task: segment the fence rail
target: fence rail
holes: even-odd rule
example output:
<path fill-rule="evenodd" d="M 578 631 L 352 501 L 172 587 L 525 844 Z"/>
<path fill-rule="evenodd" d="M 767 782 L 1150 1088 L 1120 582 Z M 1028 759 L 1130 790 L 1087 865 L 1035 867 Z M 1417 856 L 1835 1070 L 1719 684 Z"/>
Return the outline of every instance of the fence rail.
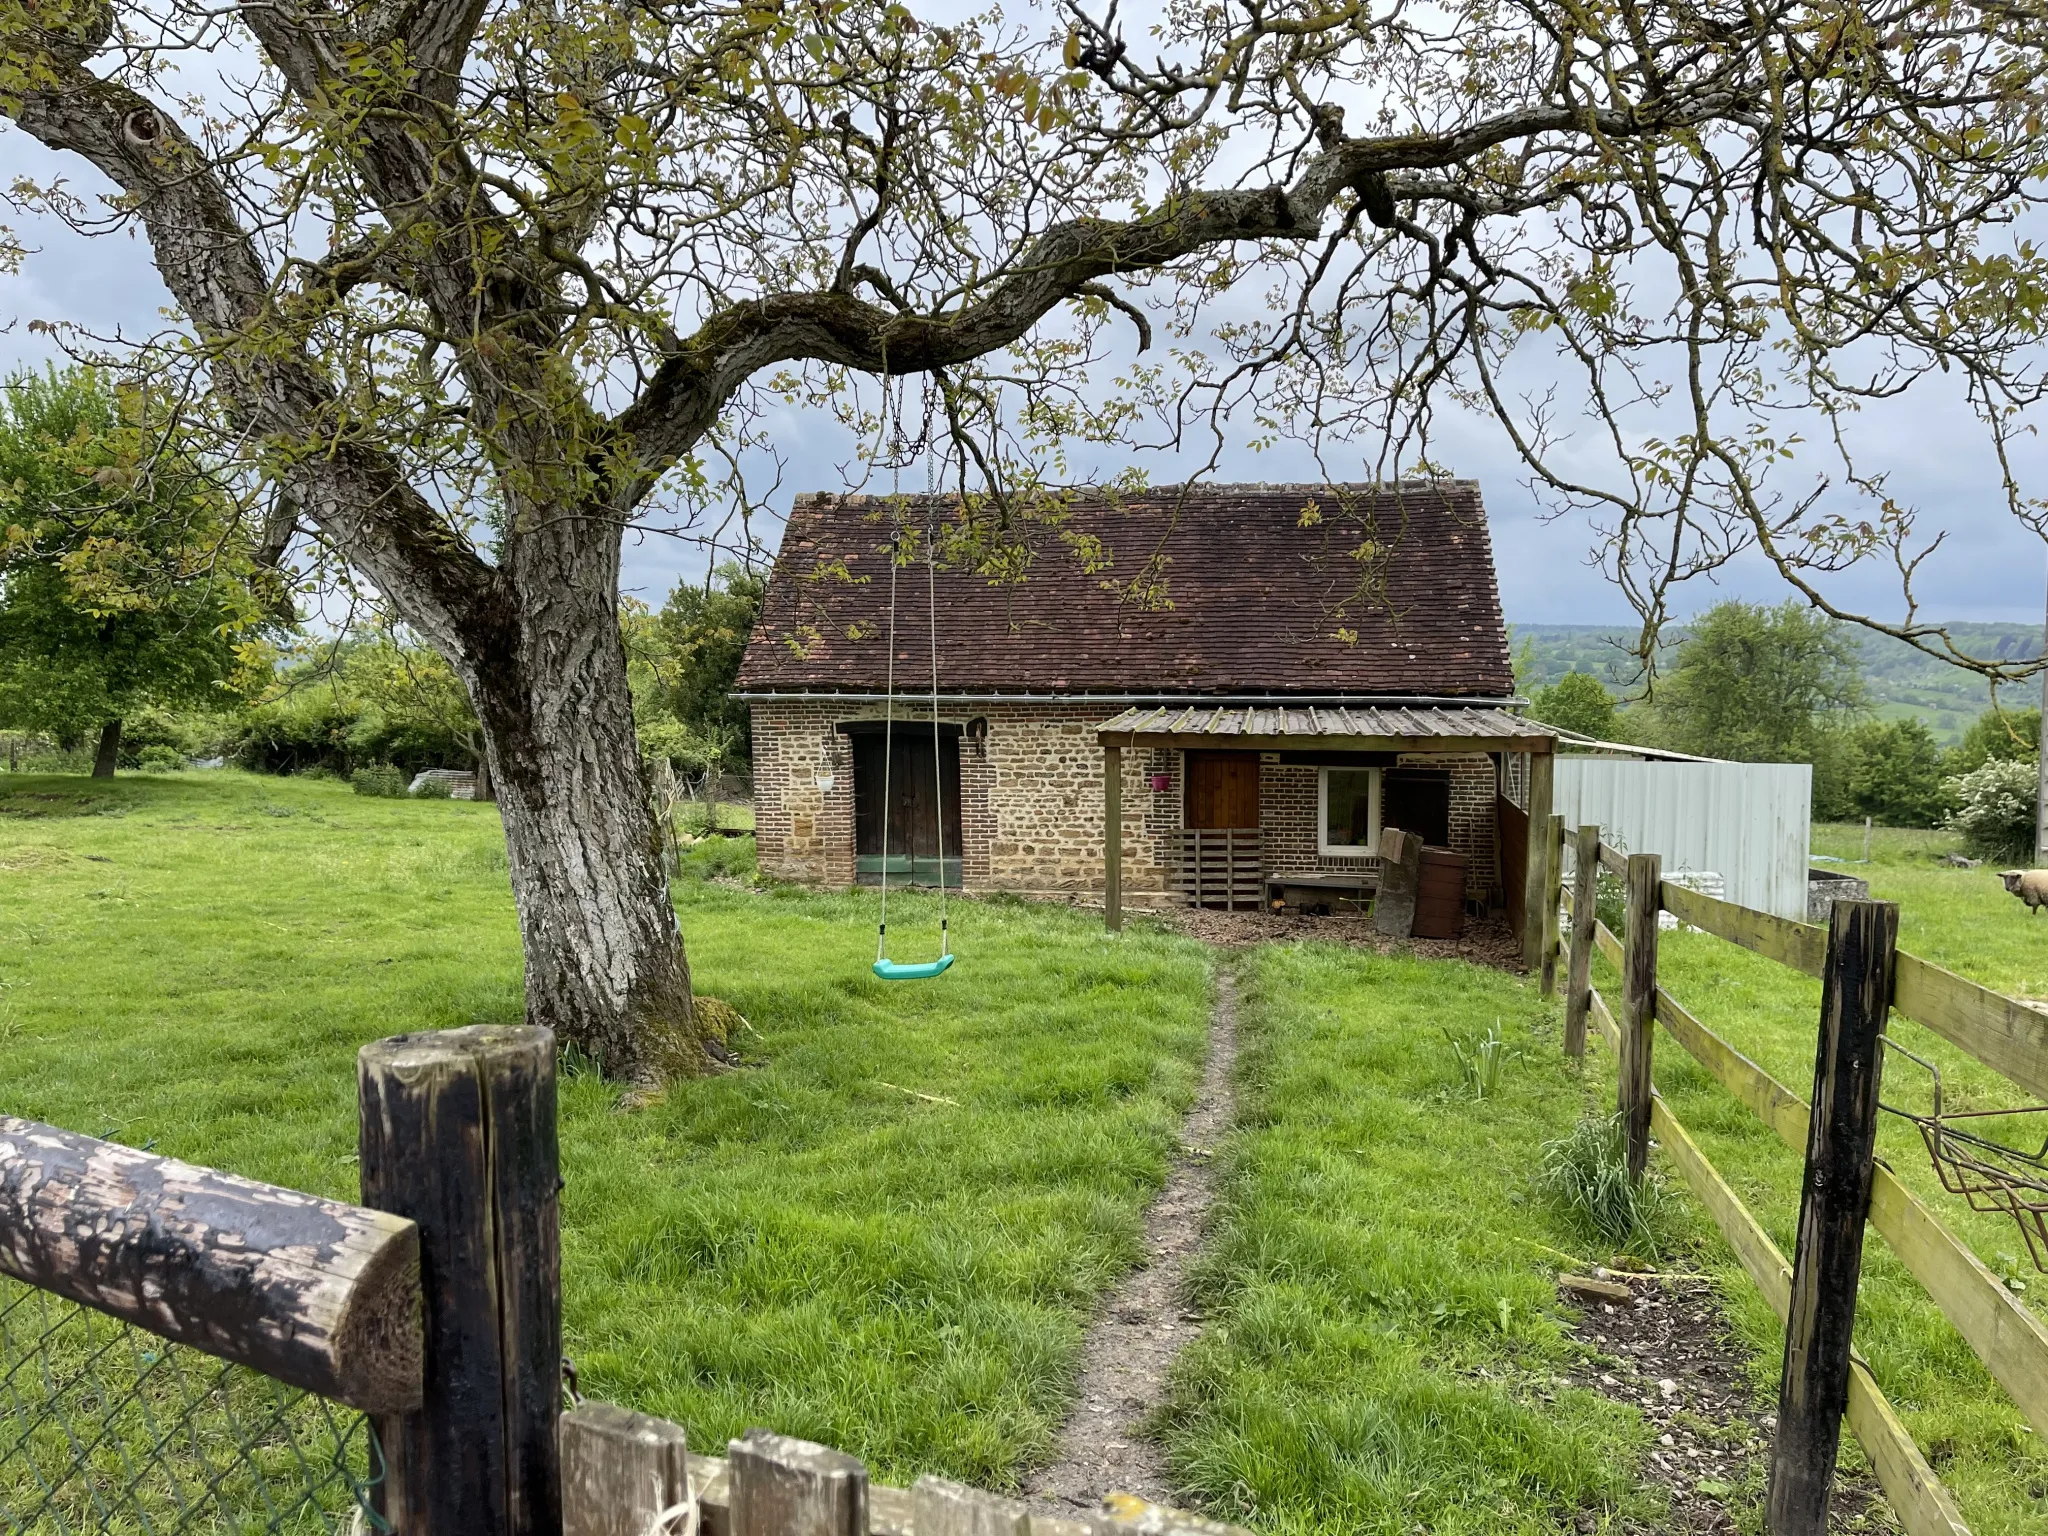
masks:
<path fill-rule="evenodd" d="M 2048 1092 L 2048 1020 L 2013 1001 L 1894 948 L 1889 904 L 1838 902 L 1832 931 L 1762 913 L 1646 876 L 1645 855 L 1628 856 L 1599 842 L 1598 828 L 1580 828 L 1567 843 L 1581 862 L 1569 892 L 1568 1049 L 1573 1015 L 1591 1020 L 1619 1058 L 1618 1113 L 1633 1135 L 1638 1123 L 1661 1144 L 1788 1330 L 1768 1525 L 1774 1536 L 1820 1529 L 1842 1415 L 1828 1410 L 1829 1371 L 1846 1417 L 1911 1536 L 1960 1536 L 1968 1530 L 1958 1510 L 1850 1343 L 1863 1224 L 1874 1227 L 2038 1431 L 2048 1432 L 2048 1328 L 1872 1152 L 1881 1051 L 1874 1032 L 1888 1010 L 1915 1019 L 2029 1092 Z M 1655 936 L 1658 912 L 1824 981 L 1815 1087 L 1837 1087 L 1823 1114 L 1718 1034 L 1655 980 Z M 1656 1024 L 1791 1148 L 1805 1156 L 1799 1251 L 1791 1266 L 1655 1090 L 1647 1062 Z M 1843 1092 L 1845 1011 L 1860 994 L 1873 1014 L 1867 1078 Z M 1625 933 L 1617 936 L 1591 911 L 1601 870 L 1627 881 Z M 1619 1019 L 1589 977 L 1595 950 L 1622 974 L 1628 1006 Z M 1828 1197 L 1847 1213 L 1830 1232 L 1819 1227 Z M 1793 1509 L 1796 1488 L 1820 1506 Z"/>

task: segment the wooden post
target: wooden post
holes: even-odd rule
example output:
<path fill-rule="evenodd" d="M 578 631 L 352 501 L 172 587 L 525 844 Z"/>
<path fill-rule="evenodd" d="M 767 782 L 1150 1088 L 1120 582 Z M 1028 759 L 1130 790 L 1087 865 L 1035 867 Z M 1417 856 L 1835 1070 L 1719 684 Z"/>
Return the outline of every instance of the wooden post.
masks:
<path fill-rule="evenodd" d="M 1590 965 L 1597 908 L 1599 827 L 1581 825 L 1576 834 L 1571 943 L 1567 973 L 1564 1042 L 1566 1054 L 1575 1061 L 1584 1059 L 1590 984 Z"/>
<path fill-rule="evenodd" d="M 1553 756 L 1547 751 L 1530 753 L 1529 763 L 1527 855 L 1523 893 L 1523 955 L 1525 967 L 1531 973 L 1541 972 L 1546 936 L 1554 934 L 1554 925 L 1544 920 L 1541 906 L 1551 887 L 1547 865 L 1551 855 L 1545 835 L 1551 825 L 1553 790 Z"/>
<path fill-rule="evenodd" d="M 729 1444 L 730 1492 L 730 1536 L 869 1536 L 868 1477 L 864 1465 L 853 1456 L 816 1444 L 755 1429 Z"/>
<path fill-rule="evenodd" d="M 419 1227 L 425 1327 L 424 1393 L 421 1410 L 374 1421 L 388 1471 L 377 1490 L 378 1512 L 406 1536 L 558 1536 L 562 1529 L 557 1431 L 561 1378 L 555 1047 L 551 1030 L 532 1026 L 482 1026 L 378 1040 L 359 1052 L 360 1168 L 364 1203 L 411 1219 Z"/>
<path fill-rule="evenodd" d="M 1104 745 L 1105 868 L 1105 918 L 1107 931 L 1118 932 L 1122 929 L 1122 882 L 1121 878 L 1122 836 L 1122 748 L 1117 745 Z"/>
<path fill-rule="evenodd" d="M 1032 1522 L 1029 1507 L 1024 1503 L 933 1476 L 921 1476 L 912 1487 L 913 1525 L 916 1536 L 1031 1536 Z"/>
<path fill-rule="evenodd" d="M 656 1518 L 684 1503 L 689 1493 L 687 1444 L 683 1428 L 670 1422 L 605 1403 L 585 1403 L 563 1414 L 560 1425 L 563 1472 L 563 1536 L 650 1536 Z"/>
<path fill-rule="evenodd" d="M 1632 853 L 1627 859 L 1623 990 L 1624 1008 L 1618 1076 L 1618 1108 L 1624 1123 L 1627 1165 L 1631 1178 L 1641 1178 L 1647 1170 L 1653 1085 L 1652 1064 L 1656 1003 L 1659 894 L 1661 879 L 1661 855 Z"/>
<path fill-rule="evenodd" d="M 1565 836 L 1565 817 L 1554 812 L 1545 827 L 1546 877 L 1543 916 L 1544 939 L 1540 986 L 1541 995 L 1547 998 L 1555 995 L 1558 969 L 1560 908 L 1562 880 L 1562 855 Z"/>
<path fill-rule="evenodd" d="M 1824 1533 L 1849 1386 L 1851 1341 L 1865 1228 L 1873 1185 L 1883 1033 L 1891 998 L 1898 910 L 1893 903 L 1837 900 L 1832 909 L 1812 1104 L 1776 1435 L 1767 1501 L 1767 1530 L 1774 1536 L 1819 1536 Z"/>

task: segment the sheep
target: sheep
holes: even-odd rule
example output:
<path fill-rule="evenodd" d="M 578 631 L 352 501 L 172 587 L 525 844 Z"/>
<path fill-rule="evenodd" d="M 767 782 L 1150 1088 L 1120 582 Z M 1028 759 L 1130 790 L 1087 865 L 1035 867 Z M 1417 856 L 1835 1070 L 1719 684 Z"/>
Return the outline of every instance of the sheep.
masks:
<path fill-rule="evenodd" d="M 2000 877 L 2008 893 L 2015 895 L 2025 903 L 2031 915 L 2048 903 L 2048 870 L 2012 870 L 2001 872 Z"/>

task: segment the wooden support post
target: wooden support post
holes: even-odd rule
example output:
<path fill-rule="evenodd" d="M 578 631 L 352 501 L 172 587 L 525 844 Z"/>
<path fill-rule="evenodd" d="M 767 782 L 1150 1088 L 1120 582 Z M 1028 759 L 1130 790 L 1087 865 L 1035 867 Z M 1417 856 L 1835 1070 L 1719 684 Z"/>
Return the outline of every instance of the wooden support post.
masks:
<path fill-rule="evenodd" d="M 1656 1001 L 1659 897 L 1661 855 L 1633 854 L 1627 858 L 1623 994 L 1624 1006 L 1618 1079 L 1618 1108 L 1624 1123 L 1627 1166 L 1632 1178 L 1641 1178 L 1647 1170 L 1653 1090 L 1652 1067 Z"/>
<path fill-rule="evenodd" d="M 1562 855 L 1565 837 L 1565 818 L 1560 814 L 1553 813 L 1545 827 L 1546 877 L 1543 917 L 1544 937 L 1540 987 L 1541 995 L 1547 998 L 1555 996 L 1559 953 L 1559 913 L 1562 883 Z"/>
<path fill-rule="evenodd" d="M 1893 903 L 1838 900 L 1832 908 L 1814 1086 L 1776 1435 L 1767 1501 L 1767 1530 L 1774 1536 L 1820 1536 L 1825 1530 L 1843 1416 L 1848 1405 L 1852 1334 L 1863 1243 L 1873 1184 L 1882 1058 L 1881 1040 L 1891 1001 L 1898 911 Z"/>
<path fill-rule="evenodd" d="M 387 1470 L 377 1490 L 378 1512 L 408 1536 L 558 1536 L 562 1528 L 557 1431 L 561 1378 L 555 1047 L 552 1031 L 535 1026 L 483 1026 L 395 1037 L 370 1044 L 359 1053 L 360 1171 L 364 1203 L 411 1219 L 419 1228 L 425 1331 L 424 1393 L 420 1410 L 374 1421 Z"/>
<path fill-rule="evenodd" d="M 1530 753 L 1529 762 L 1527 844 L 1524 888 L 1520 895 L 1523 905 L 1523 957 L 1526 970 L 1535 974 L 1541 970 L 1546 936 L 1554 933 L 1554 925 L 1544 920 L 1541 906 L 1550 890 L 1549 855 L 1546 834 L 1551 825 L 1553 790 L 1553 756 L 1547 751 Z"/>
<path fill-rule="evenodd" d="M 859 1459 L 820 1445 L 755 1429 L 729 1444 L 731 1536 L 869 1536 L 868 1475 Z"/>
<path fill-rule="evenodd" d="M 1574 849 L 1574 876 L 1571 943 L 1567 971 L 1564 1043 L 1567 1056 L 1576 1061 L 1584 1058 L 1590 983 L 1590 964 L 1597 911 L 1599 827 L 1582 825 L 1577 831 Z"/>
<path fill-rule="evenodd" d="M 1117 745 L 1104 745 L 1105 867 L 1105 921 L 1108 932 L 1120 932 L 1122 927 L 1122 748 Z"/>
<path fill-rule="evenodd" d="M 683 1504 L 689 1496 L 687 1439 L 680 1425 L 605 1403 L 584 1403 L 562 1415 L 560 1426 L 563 1473 L 563 1536 L 649 1536 L 658 1516 Z"/>

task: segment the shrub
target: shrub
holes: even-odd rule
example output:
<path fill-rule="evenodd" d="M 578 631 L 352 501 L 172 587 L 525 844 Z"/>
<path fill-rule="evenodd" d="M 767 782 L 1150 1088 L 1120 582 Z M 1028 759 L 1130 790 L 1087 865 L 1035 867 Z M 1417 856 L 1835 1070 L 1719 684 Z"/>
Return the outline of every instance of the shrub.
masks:
<path fill-rule="evenodd" d="M 2035 839 L 2039 767 L 2034 759 L 1990 760 L 1974 770 L 1947 781 L 1945 787 L 1955 806 L 1944 825 L 1959 833 L 1972 854 L 1998 860 L 2020 860 L 2031 855 Z"/>
<path fill-rule="evenodd" d="M 413 798 L 446 800 L 452 798 L 452 787 L 449 781 L 443 778 L 430 778 L 421 783 L 417 789 L 410 792 Z"/>
<path fill-rule="evenodd" d="M 1665 1192 L 1652 1174 L 1633 1181 L 1626 1170 L 1625 1133 L 1620 1116 L 1583 1117 L 1567 1136 L 1543 1145 L 1540 1182 L 1544 1192 L 1575 1222 L 1622 1253 L 1654 1261 L 1670 1248 L 1671 1217 Z"/>
<path fill-rule="evenodd" d="M 407 779 L 400 769 L 390 763 L 379 763 L 356 769 L 349 778 L 355 793 L 375 797 L 394 798 L 403 797 L 406 791 Z"/>
<path fill-rule="evenodd" d="M 143 771 L 181 771 L 187 767 L 185 756 L 173 747 L 160 744 L 153 744 L 143 748 L 137 755 L 136 766 Z"/>
<path fill-rule="evenodd" d="M 750 884 L 758 878 L 755 838 L 749 837 L 712 837 L 684 848 L 679 861 L 681 875 L 697 879 L 724 879 Z"/>

